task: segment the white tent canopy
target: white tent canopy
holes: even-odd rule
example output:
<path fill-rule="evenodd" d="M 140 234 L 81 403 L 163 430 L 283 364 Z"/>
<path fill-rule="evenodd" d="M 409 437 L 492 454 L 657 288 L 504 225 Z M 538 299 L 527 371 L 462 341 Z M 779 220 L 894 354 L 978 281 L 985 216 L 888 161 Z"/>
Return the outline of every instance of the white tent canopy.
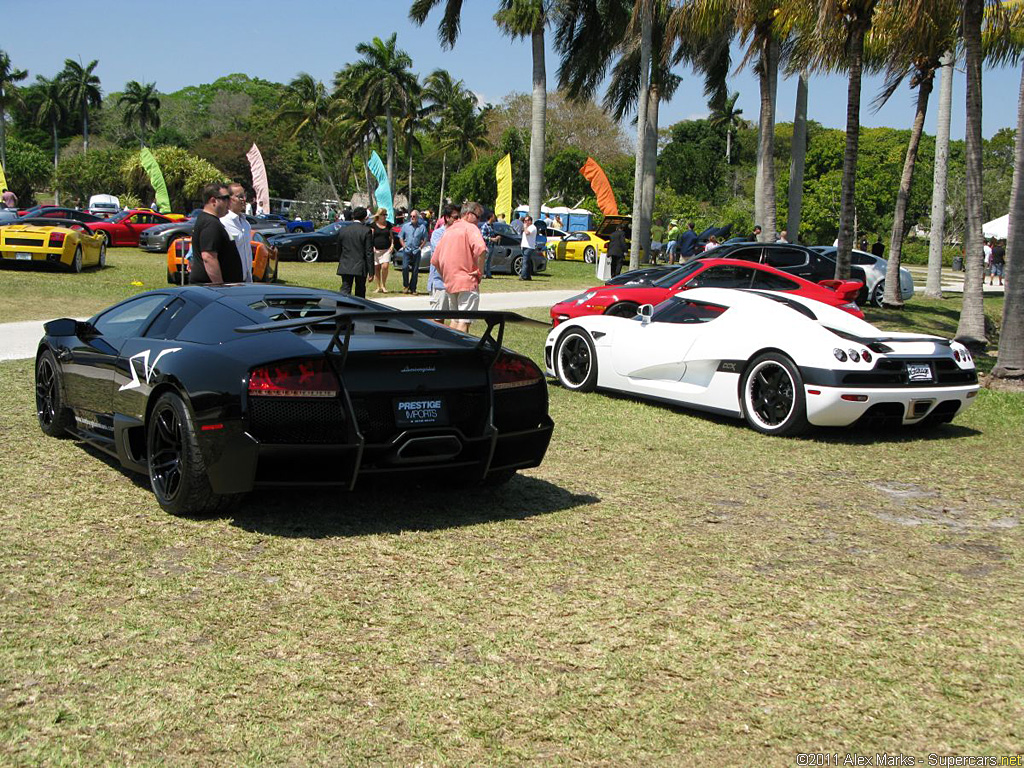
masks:
<path fill-rule="evenodd" d="M 983 225 L 983 235 L 987 238 L 995 238 L 1001 240 L 1007 239 L 1008 235 L 1008 231 L 1009 213 Z"/>

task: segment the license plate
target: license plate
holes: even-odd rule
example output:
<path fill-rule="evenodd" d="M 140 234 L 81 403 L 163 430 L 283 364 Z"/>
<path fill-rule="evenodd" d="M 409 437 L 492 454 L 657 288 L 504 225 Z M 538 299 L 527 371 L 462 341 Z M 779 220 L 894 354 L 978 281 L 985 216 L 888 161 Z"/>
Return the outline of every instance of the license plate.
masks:
<path fill-rule="evenodd" d="M 448 416 L 445 401 L 441 396 L 424 396 L 401 398 L 395 400 L 395 411 L 396 425 L 400 427 L 413 426 L 442 426 L 448 424 Z"/>
<path fill-rule="evenodd" d="M 34 256 L 30 253 L 24 252 L 16 252 L 15 256 L 16 260 L 32 260 Z"/>
<path fill-rule="evenodd" d="M 928 363 L 920 364 L 907 363 L 907 370 L 908 378 L 910 382 L 929 382 L 933 380 L 932 368 Z"/>

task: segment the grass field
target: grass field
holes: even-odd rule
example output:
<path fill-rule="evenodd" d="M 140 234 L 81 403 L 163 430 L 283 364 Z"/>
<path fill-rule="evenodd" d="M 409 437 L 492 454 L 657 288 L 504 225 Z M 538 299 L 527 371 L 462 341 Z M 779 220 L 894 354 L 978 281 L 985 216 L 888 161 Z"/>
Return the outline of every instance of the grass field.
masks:
<path fill-rule="evenodd" d="M 0 363 L 0 432 L 7 455 L 0 467 L 2 597 L 0 601 L 0 762 L 7 764 L 608 764 L 795 764 L 797 752 L 1008 754 L 1024 746 L 1024 547 L 1020 453 L 1024 405 L 1021 395 L 982 390 L 975 408 L 933 433 L 820 431 L 794 441 L 761 436 L 734 421 L 597 393 L 584 396 L 550 387 L 555 436 L 545 463 L 498 489 L 462 491 L 381 486 L 354 494 L 277 492 L 250 495 L 234 516 L 205 520 L 170 518 L 157 507 L 145 479 L 124 472 L 83 444 L 44 438 L 34 421 L 31 362 Z M 957 309 L 915 302 L 904 314 L 870 319 L 947 333 Z M 540 359 L 544 329 L 515 326 L 507 343 Z"/>
<path fill-rule="evenodd" d="M 166 257 L 132 248 L 113 248 L 108 251 L 107 267 L 102 270 L 87 270 L 77 275 L 66 272 L 7 268 L 0 270 L 0 322 L 49 319 L 56 316 L 88 317 L 100 309 L 136 293 L 166 287 Z M 581 262 L 549 261 L 547 271 L 536 275 L 530 283 L 507 275 L 498 275 L 481 282 L 482 293 L 583 288 L 596 284 L 594 267 Z M 339 290 L 340 278 L 336 275 L 337 263 L 281 262 L 279 269 L 280 283 Z M 402 275 L 392 270 L 387 281 L 388 291 L 401 296 Z M 418 281 L 419 292 L 425 292 L 427 274 L 423 272 Z M 368 287 L 370 299 L 384 296 L 372 293 L 374 286 Z"/>

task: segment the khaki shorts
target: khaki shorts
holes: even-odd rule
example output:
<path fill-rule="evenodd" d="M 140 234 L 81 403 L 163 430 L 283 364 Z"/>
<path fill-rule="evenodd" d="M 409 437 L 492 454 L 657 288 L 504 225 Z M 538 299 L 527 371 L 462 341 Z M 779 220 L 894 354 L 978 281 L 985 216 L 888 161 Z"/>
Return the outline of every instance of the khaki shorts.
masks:
<path fill-rule="evenodd" d="M 431 295 L 431 308 L 438 311 L 445 311 L 449 309 L 448 299 L 449 295 L 445 290 L 434 290 Z"/>
<path fill-rule="evenodd" d="M 447 300 L 448 304 L 447 309 L 454 311 L 475 311 L 479 309 L 480 294 L 478 290 L 453 293 L 447 293 Z"/>
<path fill-rule="evenodd" d="M 378 265 L 386 264 L 390 264 L 391 260 L 392 249 L 374 249 L 374 263 Z"/>

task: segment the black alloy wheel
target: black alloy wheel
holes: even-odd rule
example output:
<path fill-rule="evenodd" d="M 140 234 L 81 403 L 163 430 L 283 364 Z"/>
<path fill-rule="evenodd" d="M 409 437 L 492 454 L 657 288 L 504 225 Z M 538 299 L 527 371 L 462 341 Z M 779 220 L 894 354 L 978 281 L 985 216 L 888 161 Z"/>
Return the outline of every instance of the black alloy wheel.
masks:
<path fill-rule="evenodd" d="M 559 341 L 555 351 L 554 360 L 555 373 L 560 383 L 568 389 L 584 392 L 594 391 L 597 383 L 597 367 L 596 350 L 586 331 L 574 329 L 565 333 Z"/>
<path fill-rule="evenodd" d="M 808 425 L 803 381 L 798 369 L 788 357 L 777 353 L 766 353 L 754 359 L 743 377 L 741 404 L 744 416 L 751 427 L 764 434 L 795 435 L 804 431 Z"/>
<path fill-rule="evenodd" d="M 64 406 L 59 369 L 52 353 L 48 349 L 42 353 L 37 364 L 35 382 L 37 415 L 41 430 L 47 435 L 53 437 L 68 437 L 67 430 L 74 421 L 73 414 Z"/>

